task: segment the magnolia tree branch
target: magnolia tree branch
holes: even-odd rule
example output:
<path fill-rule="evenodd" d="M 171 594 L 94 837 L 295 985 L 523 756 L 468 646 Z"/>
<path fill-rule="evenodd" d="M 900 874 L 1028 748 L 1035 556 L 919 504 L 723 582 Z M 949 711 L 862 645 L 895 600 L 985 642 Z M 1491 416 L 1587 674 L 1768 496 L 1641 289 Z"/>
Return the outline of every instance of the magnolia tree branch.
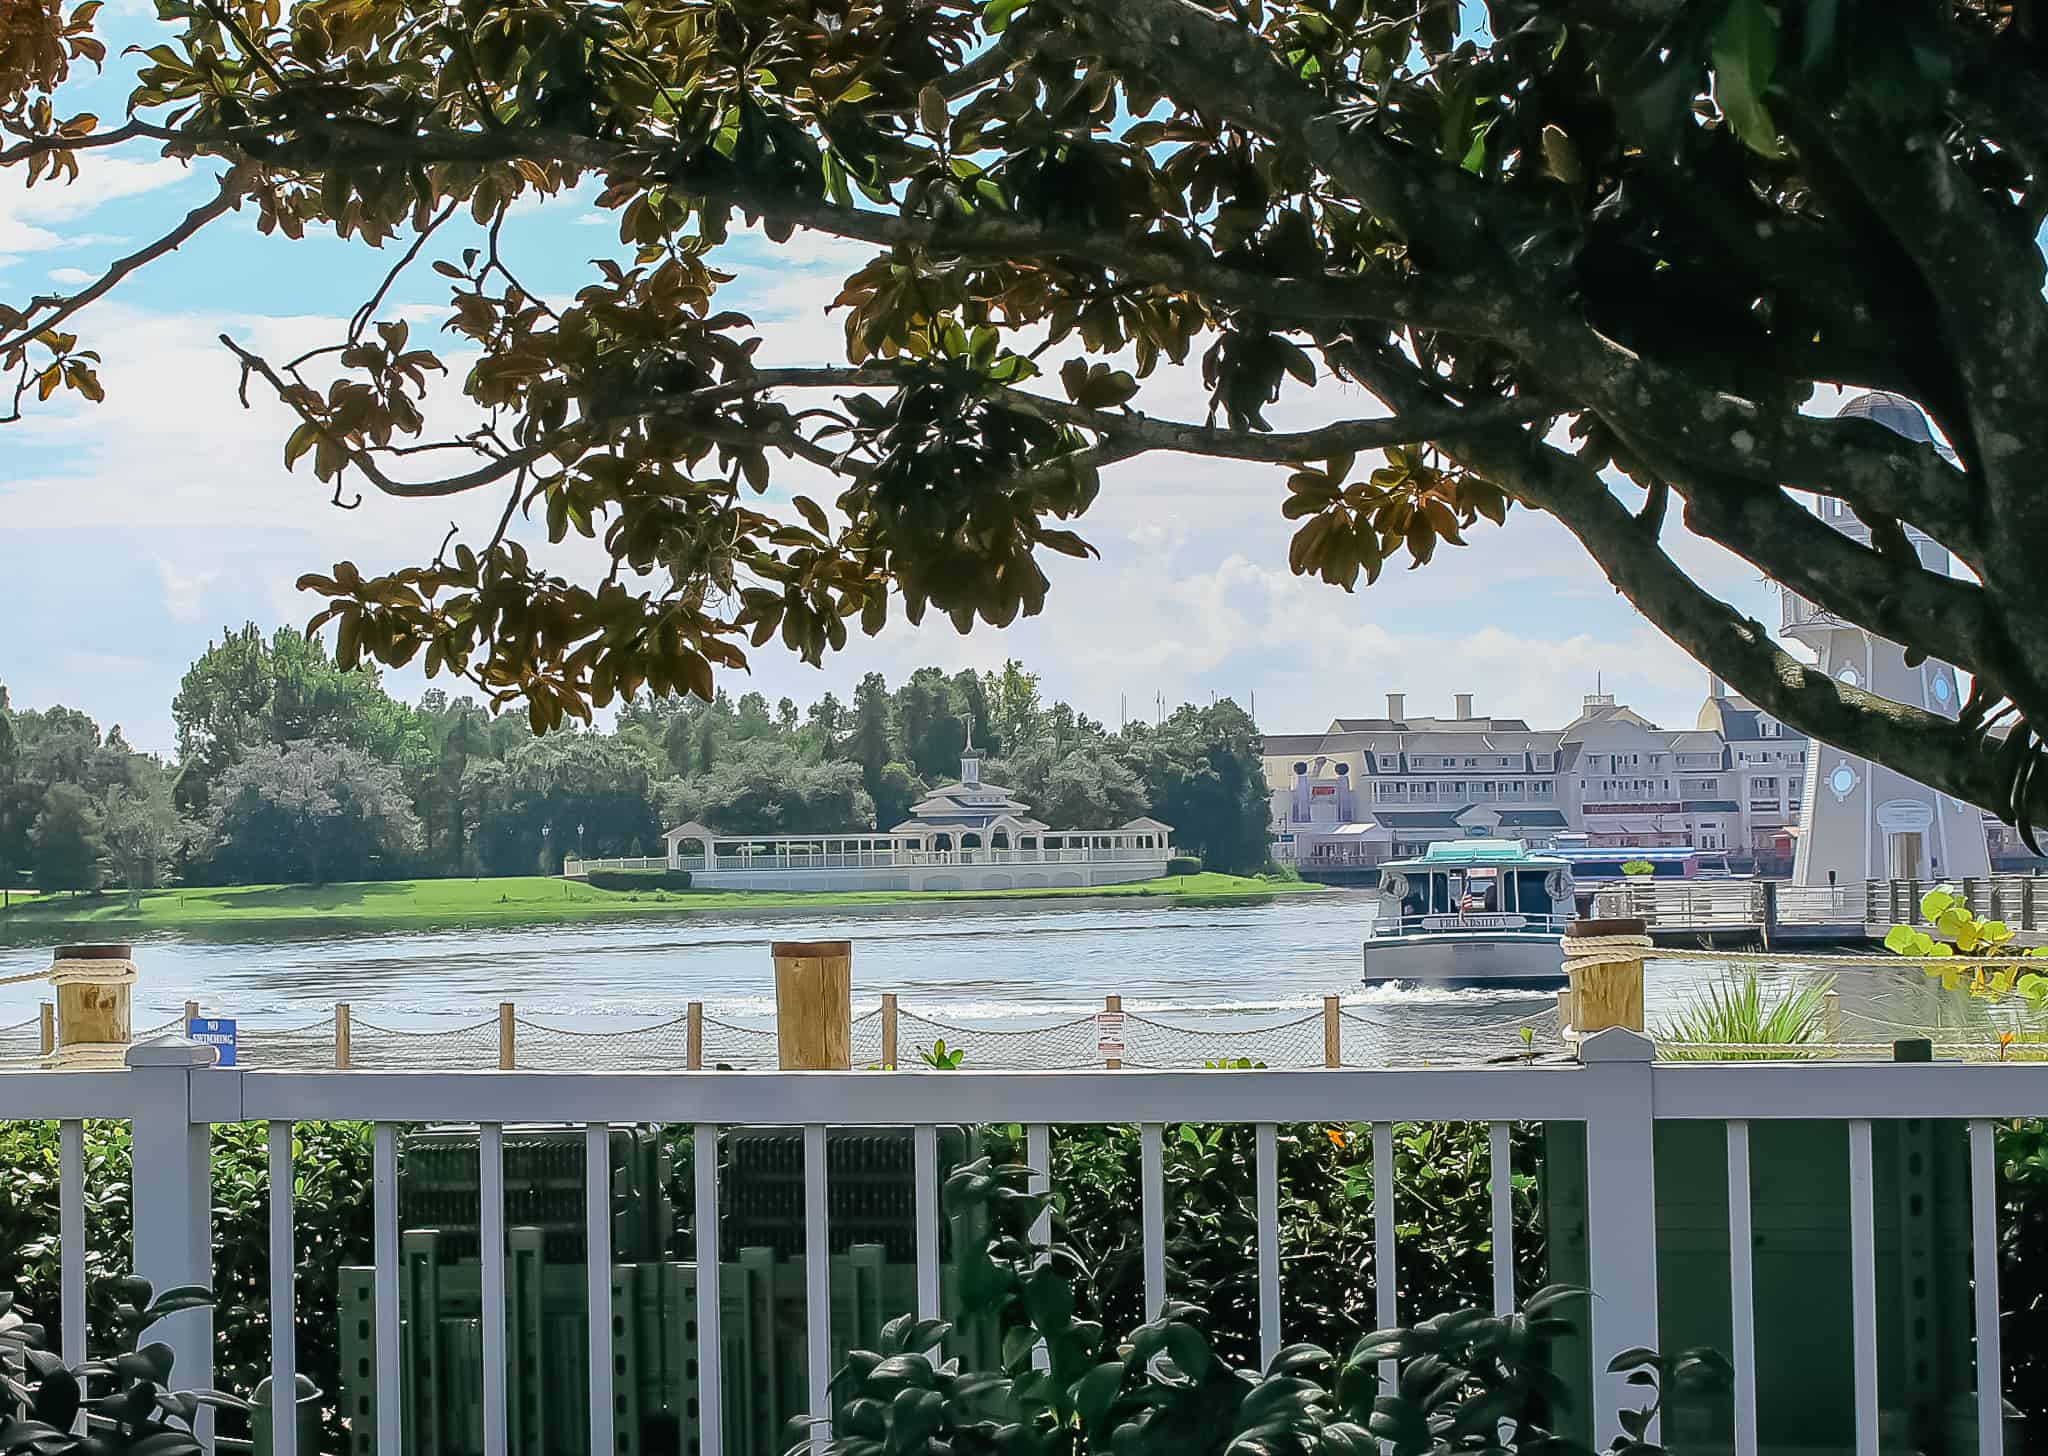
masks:
<path fill-rule="evenodd" d="M 99 278 L 74 294 L 31 300 L 27 320 L 12 335 L 0 335 L 0 354 L 6 354 L 33 341 L 38 334 L 56 328 L 117 287 L 126 278 L 149 263 L 177 249 L 212 222 L 236 207 L 245 195 L 245 175 L 238 167 L 222 178 L 216 197 L 191 210 L 179 224 L 146 246 L 114 262 Z"/>
<path fill-rule="evenodd" d="M 2011 777 L 1999 764 L 1996 750 L 1964 723 L 1853 688 L 1793 658 L 1774 642 L 1765 628 L 1696 584 L 1595 474 L 1573 457 L 1523 430 L 1502 428 L 1437 441 L 1454 459 L 1505 488 L 1525 503 L 1554 515 L 1577 537 L 1616 588 L 1677 644 L 1772 715 L 1805 728 L 1821 741 L 1845 743 L 1882 762 L 1912 765 L 1921 781 L 1970 803 L 2003 805 Z M 1361 378 L 1395 409 L 1426 407 L 1441 392 L 1411 364 L 1361 354 L 1352 360 Z M 2048 783 L 2036 777 L 2029 803 L 2033 821 L 2048 819 Z"/>

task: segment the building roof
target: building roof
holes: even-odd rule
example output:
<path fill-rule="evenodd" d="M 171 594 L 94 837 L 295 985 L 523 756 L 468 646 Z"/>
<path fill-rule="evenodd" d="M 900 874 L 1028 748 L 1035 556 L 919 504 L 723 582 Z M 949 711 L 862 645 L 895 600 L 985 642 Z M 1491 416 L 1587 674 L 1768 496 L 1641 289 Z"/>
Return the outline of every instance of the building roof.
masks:
<path fill-rule="evenodd" d="M 1373 810 L 1375 821 L 1394 829 L 1460 829 L 1460 815 L 1473 807 L 1469 805 L 1462 809 L 1420 810 Z"/>
<path fill-rule="evenodd" d="M 1141 816 L 1131 819 L 1122 825 L 1121 829 L 1128 831 L 1170 831 L 1172 826 L 1149 816 Z"/>
<path fill-rule="evenodd" d="M 1269 757 L 1292 755 L 1313 755 L 1322 750 L 1326 735 L 1321 733 L 1304 734 L 1266 735 L 1263 740 L 1263 753 Z"/>
<path fill-rule="evenodd" d="M 1837 418 L 1868 418 L 1915 443 L 1936 443 L 1925 415 L 1913 401 L 1902 395 L 1888 391 L 1872 391 L 1857 396 L 1847 401 L 1838 411 Z"/>
<path fill-rule="evenodd" d="M 1529 828 L 1568 828 L 1568 821 L 1559 809 L 1549 808 L 1545 809 L 1504 809 L 1499 811 L 1497 817 L 1499 825 L 1506 827 Z"/>
<path fill-rule="evenodd" d="M 1709 731 L 1690 730 L 1674 732 L 1669 739 L 1671 751 L 1679 753 L 1720 753 L 1725 741 L 1720 734 Z"/>

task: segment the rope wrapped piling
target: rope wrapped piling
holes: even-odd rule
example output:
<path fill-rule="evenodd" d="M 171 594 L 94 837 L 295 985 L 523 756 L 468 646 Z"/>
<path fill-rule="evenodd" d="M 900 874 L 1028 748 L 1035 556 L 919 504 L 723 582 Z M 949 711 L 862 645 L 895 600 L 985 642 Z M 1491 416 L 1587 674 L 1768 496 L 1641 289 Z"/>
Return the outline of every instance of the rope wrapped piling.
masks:
<path fill-rule="evenodd" d="M 1615 1026 L 1639 1032 L 1644 1030 L 1643 960 L 1653 949 L 1645 921 L 1638 919 L 1598 919 L 1572 921 L 1561 941 L 1563 969 L 1570 982 L 1574 1031 L 1583 1035 Z"/>

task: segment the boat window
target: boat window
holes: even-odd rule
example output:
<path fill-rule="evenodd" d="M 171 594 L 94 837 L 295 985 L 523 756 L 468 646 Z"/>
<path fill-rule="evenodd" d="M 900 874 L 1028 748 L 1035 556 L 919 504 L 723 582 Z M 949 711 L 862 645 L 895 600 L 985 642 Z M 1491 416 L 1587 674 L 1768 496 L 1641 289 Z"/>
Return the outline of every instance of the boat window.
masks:
<path fill-rule="evenodd" d="M 1461 913 L 1490 913 L 1498 910 L 1500 885 L 1498 872 L 1491 869 L 1472 869 L 1464 873 L 1462 891 L 1457 905 Z"/>
<path fill-rule="evenodd" d="M 1548 915 L 1556 912 L 1545 889 L 1546 870 L 1519 870 L 1515 876 L 1516 908 L 1520 913 L 1528 915 Z"/>

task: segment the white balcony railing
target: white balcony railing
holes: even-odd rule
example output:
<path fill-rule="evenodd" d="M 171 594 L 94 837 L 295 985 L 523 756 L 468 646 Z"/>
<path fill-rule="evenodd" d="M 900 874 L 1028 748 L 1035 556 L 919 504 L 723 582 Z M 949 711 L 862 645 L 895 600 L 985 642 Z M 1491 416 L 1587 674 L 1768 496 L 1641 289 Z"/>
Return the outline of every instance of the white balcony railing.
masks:
<path fill-rule="evenodd" d="M 401 1385 L 401 1232 L 398 1197 L 398 1129 L 423 1114 L 479 1128 L 482 1452 L 508 1451 L 506 1124 L 580 1125 L 585 1145 L 588 1297 L 594 1309 L 610 1303 L 610 1127 L 651 1122 L 695 1126 L 695 1229 L 718 1229 L 722 1129 L 801 1126 L 807 1410 L 828 1418 L 832 1314 L 826 1161 L 828 1128 L 913 1128 L 915 1303 L 921 1316 L 942 1316 L 937 1111 L 948 1125 L 1022 1122 L 1038 1186 L 1050 1186 L 1050 1126 L 1133 1123 L 1141 1129 L 1143 1292 L 1148 1315 L 1168 1297 L 1162 1141 L 1167 1124 L 1255 1126 L 1255 1242 L 1248 1254 L 1266 1357 L 1288 1337 L 1280 1297 L 1278 1126 L 1371 1117 L 1377 1267 L 1389 1275 L 1398 1259 L 1403 1192 L 1393 1178 L 1395 1122 L 1451 1120 L 1490 1124 L 1493 1302 L 1505 1310 L 1515 1300 L 1508 1133 L 1514 1120 L 1583 1125 L 1593 1370 L 1627 1347 L 1659 1345 L 1654 1130 L 1665 1121 L 1725 1126 L 1736 1452 L 1756 1452 L 1757 1339 L 1749 1135 L 1752 1123 L 1791 1118 L 1844 1122 L 1856 1450 L 1878 1451 L 1879 1337 L 1873 1122 L 1897 1119 L 1966 1119 L 1970 1273 L 1979 1456 L 2001 1451 L 1997 1204 L 1992 1119 L 2038 1114 L 2048 1103 L 2048 1064 L 1653 1063 L 1648 1040 L 1618 1029 L 1586 1039 L 1579 1064 L 1314 1071 L 983 1073 L 784 1073 L 294 1072 L 212 1068 L 213 1050 L 175 1039 L 137 1045 L 124 1072 L 0 1072 L 0 1105 L 9 1117 L 60 1122 L 60 1311 L 63 1354 L 83 1358 L 86 1284 L 84 1118 L 131 1123 L 134 1267 L 160 1288 L 213 1281 L 207 1137 L 214 1123 L 267 1123 L 271 1212 L 267 1308 L 279 1456 L 294 1456 L 295 1275 L 293 1197 L 295 1124 L 349 1119 L 373 1122 L 375 1442 L 377 1456 L 414 1452 Z M 720 1280 L 696 1281 L 700 1456 L 724 1456 Z M 587 1321 L 589 1450 L 615 1450 L 612 1320 Z M 214 1313 L 191 1309 L 147 1332 L 173 1346 L 180 1387 L 212 1385 Z M 1618 1375 L 1601 1375 L 1593 1398 L 1604 1448 L 1632 1391 Z M 1375 1318 L 1382 1326 L 1430 1312 L 1399 1307 L 1394 1277 L 1377 1277 Z M 1780 1349 L 1801 1336 L 1790 1329 L 1765 1332 Z M 831 1434 L 824 1421 L 812 1427 L 814 1452 Z"/>

